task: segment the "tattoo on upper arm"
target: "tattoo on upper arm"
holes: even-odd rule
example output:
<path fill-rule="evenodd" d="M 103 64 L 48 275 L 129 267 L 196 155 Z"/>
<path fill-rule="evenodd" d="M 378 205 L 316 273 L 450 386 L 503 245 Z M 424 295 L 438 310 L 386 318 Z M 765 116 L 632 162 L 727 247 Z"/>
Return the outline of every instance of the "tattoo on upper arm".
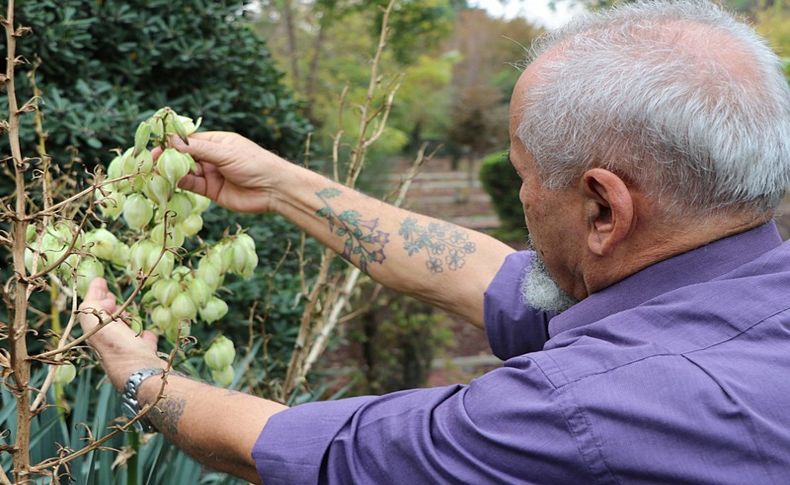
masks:
<path fill-rule="evenodd" d="M 410 257 L 418 253 L 424 253 L 428 258 L 426 266 L 430 272 L 435 274 L 443 272 L 446 266 L 450 271 L 462 268 L 465 263 L 465 256 L 476 252 L 476 246 L 474 242 L 469 240 L 469 236 L 467 232 L 449 223 L 440 223 L 432 222 L 425 226 L 421 226 L 416 218 L 408 217 L 401 224 L 399 233 L 404 239 L 404 248 Z"/>
<path fill-rule="evenodd" d="M 368 263 L 377 263 L 382 264 L 386 258 L 383 248 L 389 243 L 389 233 L 379 230 L 379 219 L 362 219 L 359 213 L 355 210 L 345 210 L 339 213 L 335 212 L 330 202 L 331 199 L 340 195 L 341 191 L 335 188 L 327 188 L 315 193 L 325 205 L 316 211 L 317 215 L 328 220 L 330 231 L 339 236 L 345 238 L 342 256 L 348 260 L 354 262 L 354 257 L 358 259 L 357 264 L 362 271 L 367 272 Z"/>
<path fill-rule="evenodd" d="M 173 437 L 178 435 L 177 429 L 178 423 L 184 412 L 186 404 L 186 400 L 182 398 L 166 397 L 157 403 L 154 407 L 148 414 L 149 417 L 156 429 L 168 436 Z"/>

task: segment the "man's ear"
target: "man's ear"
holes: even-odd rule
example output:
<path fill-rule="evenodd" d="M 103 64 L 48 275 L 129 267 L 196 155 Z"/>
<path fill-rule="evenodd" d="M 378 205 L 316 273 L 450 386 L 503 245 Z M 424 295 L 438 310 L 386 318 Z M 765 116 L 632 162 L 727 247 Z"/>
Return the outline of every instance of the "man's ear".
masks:
<path fill-rule="evenodd" d="M 584 200 L 584 208 L 587 225 L 587 242 L 589 250 L 599 256 L 608 256 L 628 236 L 635 222 L 634 211 L 634 201 L 631 192 L 625 182 L 617 175 L 605 169 L 599 168 L 587 170 L 580 179 L 582 193 Z"/>

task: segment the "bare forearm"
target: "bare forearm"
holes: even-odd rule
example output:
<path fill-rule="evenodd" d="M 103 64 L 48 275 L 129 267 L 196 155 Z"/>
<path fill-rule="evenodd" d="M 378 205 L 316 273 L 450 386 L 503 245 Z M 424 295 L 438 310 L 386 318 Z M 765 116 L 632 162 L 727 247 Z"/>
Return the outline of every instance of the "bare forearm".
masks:
<path fill-rule="evenodd" d="M 357 266 L 383 285 L 436 305 L 460 315 L 478 325 L 482 325 L 483 292 L 512 248 L 484 234 L 429 217 L 416 214 L 368 197 L 305 169 L 295 168 L 282 176 L 282 184 L 275 199 L 275 210 Z"/>
<path fill-rule="evenodd" d="M 167 439 L 202 463 L 217 470 L 227 472 L 254 483 L 260 483 L 251 454 L 253 446 L 265 424 L 272 415 L 287 408 L 280 404 L 237 392 L 219 388 L 171 374 L 167 379 L 164 396 L 149 413 L 148 417 L 154 425 Z M 155 376 L 144 381 L 138 394 L 143 404 L 155 401 L 163 382 Z"/>

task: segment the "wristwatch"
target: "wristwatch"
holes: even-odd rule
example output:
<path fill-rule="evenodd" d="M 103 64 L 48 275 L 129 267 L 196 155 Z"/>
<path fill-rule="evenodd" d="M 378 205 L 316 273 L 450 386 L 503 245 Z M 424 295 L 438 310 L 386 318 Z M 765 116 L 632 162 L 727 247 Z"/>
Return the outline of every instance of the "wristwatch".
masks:
<path fill-rule="evenodd" d="M 121 405 L 125 415 L 130 419 L 134 418 L 141 410 L 137 396 L 139 388 L 143 381 L 150 377 L 164 373 L 163 368 L 145 368 L 137 371 L 130 375 L 124 387 L 121 397 Z M 134 423 L 135 429 L 139 432 L 146 432 L 148 433 L 156 431 L 147 417 L 143 417 Z"/>

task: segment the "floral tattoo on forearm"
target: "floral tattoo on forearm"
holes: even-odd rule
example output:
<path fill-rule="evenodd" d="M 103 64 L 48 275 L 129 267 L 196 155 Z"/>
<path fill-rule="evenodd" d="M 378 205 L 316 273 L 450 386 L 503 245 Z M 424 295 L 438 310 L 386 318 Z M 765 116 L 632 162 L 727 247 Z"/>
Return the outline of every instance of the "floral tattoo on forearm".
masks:
<path fill-rule="evenodd" d="M 330 231 L 339 236 L 345 238 L 342 256 L 353 263 L 356 258 L 359 269 L 367 273 L 369 263 L 377 263 L 382 264 L 386 258 L 384 248 L 389 242 L 389 233 L 379 230 L 379 219 L 362 219 L 359 213 L 354 210 L 345 210 L 339 213 L 335 212 L 330 202 L 331 199 L 340 195 L 341 191 L 334 188 L 327 188 L 315 193 L 325 205 L 316 211 L 317 215 L 328 220 Z"/>
<path fill-rule="evenodd" d="M 401 224 L 399 234 L 405 239 L 404 248 L 410 256 L 423 252 L 428 256 L 426 266 L 430 272 L 435 274 L 443 272 L 445 267 L 452 271 L 462 268 L 465 263 L 465 256 L 476 252 L 476 246 L 474 242 L 470 241 L 467 233 L 453 224 L 432 222 L 425 226 L 419 225 L 416 218 L 408 217 Z"/>

